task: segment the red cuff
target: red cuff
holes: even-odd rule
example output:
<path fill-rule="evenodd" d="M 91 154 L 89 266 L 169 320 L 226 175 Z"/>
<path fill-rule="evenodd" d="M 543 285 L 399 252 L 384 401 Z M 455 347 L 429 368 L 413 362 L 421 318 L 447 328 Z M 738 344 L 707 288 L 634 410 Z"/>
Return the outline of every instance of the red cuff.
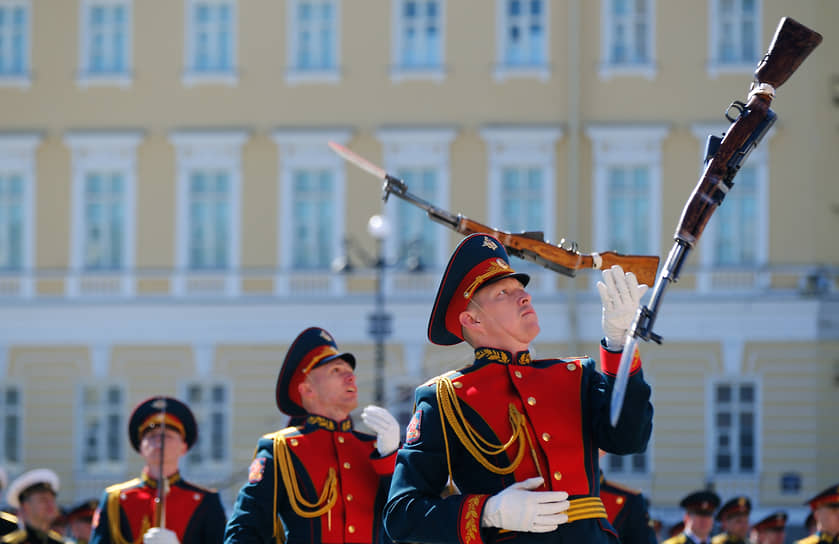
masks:
<path fill-rule="evenodd" d="M 601 343 L 600 354 L 601 369 L 604 374 L 614 377 L 617 373 L 619 366 L 622 352 L 610 352 Z M 641 367 L 641 360 L 638 348 L 637 347 L 633 356 L 629 374 L 631 375 L 637 372 Z"/>
<path fill-rule="evenodd" d="M 461 544 L 483 544 L 481 533 L 481 519 L 484 506 L 490 495 L 467 495 L 462 502 L 459 516 L 458 527 L 459 540 Z"/>
<path fill-rule="evenodd" d="M 374 451 L 371 463 L 374 470 L 378 475 L 383 476 L 393 475 L 394 470 L 398 449 L 385 457 L 375 458 L 378 454 Z"/>

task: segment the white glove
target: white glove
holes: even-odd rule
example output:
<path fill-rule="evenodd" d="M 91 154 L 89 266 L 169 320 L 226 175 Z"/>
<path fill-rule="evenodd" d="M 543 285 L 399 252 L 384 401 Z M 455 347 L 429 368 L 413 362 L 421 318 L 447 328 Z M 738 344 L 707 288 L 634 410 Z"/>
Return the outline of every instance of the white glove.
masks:
<path fill-rule="evenodd" d="M 386 409 L 373 405 L 369 405 L 362 410 L 361 417 L 365 424 L 373 430 L 377 437 L 377 449 L 380 455 L 384 457 L 389 455 L 398 449 L 400 440 L 400 431 L 398 421 Z"/>
<path fill-rule="evenodd" d="M 602 271 L 603 281 L 598 281 L 597 286 L 602 304 L 602 325 L 608 349 L 617 350 L 622 349 L 627 332 L 640 305 L 640 300 L 647 291 L 649 287 L 643 284 L 639 285 L 635 276 L 632 272 L 624 273 L 620 265 L 615 265 L 610 268 Z"/>
<path fill-rule="evenodd" d="M 542 477 L 534 477 L 512 485 L 486 500 L 481 522 L 482 527 L 495 527 L 509 530 L 527 532 L 549 532 L 568 521 L 568 516 L 564 513 L 570 506 L 567 493 L 559 491 L 528 491 L 540 486 L 543 482 Z"/>
<path fill-rule="evenodd" d="M 168 529 L 155 527 L 149 529 L 143 536 L 143 544 L 180 544 L 175 532 Z"/>

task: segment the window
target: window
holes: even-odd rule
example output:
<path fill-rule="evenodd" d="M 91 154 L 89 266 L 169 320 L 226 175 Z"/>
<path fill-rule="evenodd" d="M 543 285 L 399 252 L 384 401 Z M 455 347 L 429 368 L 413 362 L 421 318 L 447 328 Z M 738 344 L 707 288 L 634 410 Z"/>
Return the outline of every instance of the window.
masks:
<path fill-rule="evenodd" d="M 349 138 L 348 131 L 310 130 L 276 130 L 273 137 L 279 148 L 279 220 L 278 253 L 281 271 L 275 281 L 275 291 L 285 294 L 299 294 L 317 292 L 341 292 L 342 280 L 331 272 L 332 261 L 343 254 L 342 244 L 345 225 L 345 162 L 327 146 L 329 140 L 344 144 Z"/>
<path fill-rule="evenodd" d="M 0 0 L 0 86 L 5 84 L 29 86 L 30 41 L 30 0 Z"/>
<path fill-rule="evenodd" d="M 236 80 L 236 2 L 232 0 L 186 0 L 187 12 L 186 18 L 187 24 L 186 65 L 188 69 L 184 83 L 209 82 L 221 81 L 232 85 Z"/>
<path fill-rule="evenodd" d="M 191 470 L 204 471 L 216 475 L 217 471 L 229 462 L 230 456 L 230 428 L 229 415 L 232 409 L 228 385 L 224 382 L 211 380 L 206 382 L 191 382 L 186 384 L 184 398 L 186 403 L 190 408 L 196 419 L 199 431 L 197 441 L 190 450 L 185 459 L 187 465 Z"/>
<path fill-rule="evenodd" d="M 655 45 L 655 9 L 654 0 L 601 0 L 601 77 L 609 77 L 616 74 L 636 74 L 651 78 L 655 75 L 654 59 Z"/>
<path fill-rule="evenodd" d="M 24 420 L 22 390 L 18 385 L 10 384 L 4 379 L 4 384 L 0 385 L 0 435 L 2 439 L 2 449 L 0 449 L 0 466 L 4 466 L 10 473 L 15 468 L 22 468 L 23 462 L 23 438 Z"/>
<path fill-rule="evenodd" d="M 88 476 L 96 477 L 104 473 L 116 473 L 121 472 L 125 456 L 124 446 L 125 440 L 124 434 L 126 425 L 125 416 L 125 394 L 122 386 L 111 383 L 81 385 L 79 407 L 82 415 L 78 420 L 83 424 L 79 439 L 77 465 Z"/>
<path fill-rule="evenodd" d="M 761 8 L 761 0 L 712 0 L 709 4 L 709 38 L 710 56 L 709 72 L 713 78 L 718 72 L 733 71 L 753 71 L 762 54 L 760 43 L 762 30 L 760 22 L 762 17 Z"/>
<path fill-rule="evenodd" d="M 553 239 L 556 228 L 553 211 L 555 204 L 555 145 L 561 134 L 560 129 L 543 127 L 523 128 L 492 127 L 480 131 L 488 146 L 489 203 L 488 217 L 483 222 L 501 229 L 515 232 L 528 231 L 542 231 L 546 239 Z M 542 268 L 514 258 L 513 267 L 518 270 L 528 270 L 531 274 L 533 283 L 529 287 L 533 290 L 543 289 L 553 283 L 548 281 L 549 276 Z"/>
<path fill-rule="evenodd" d="M 340 43 L 339 37 L 340 5 L 338 0 L 290 0 L 287 4 L 287 35 L 288 69 L 287 78 L 288 82 L 311 81 L 338 81 L 338 75 Z"/>
<path fill-rule="evenodd" d="M 241 231 L 240 220 L 241 180 L 241 148 L 246 138 L 245 132 L 178 132 L 171 138 L 176 147 L 178 176 L 176 266 L 175 291 L 179 294 L 232 294 L 238 291 L 238 281 L 233 272 L 239 268 Z"/>
<path fill-rule="evenodd" d="M 32 278 L 20 275 L 33 267 L 34 190 L 35 180 L 35 150 L 40 140 L 39 136 L 22 134 L 20 135 L 0 135 L 0 273 L 0 296 L 17 295 L 28 295 L 32 293 Z"/>
<path fill-rule="evenodd" d="M 132 5 L 130 0 L 84 0 L 81 11 L 80 60 L 80 79 L 82 83 L 90 83 L 94 81 L 128 83 L 131 65 L 131 57 L 132 35 L 131 31 Z"/>
<path fill-rule="evenodd" d="M 733 179 L 734 185 L 709 221 L 698 244 L 701 249 L 699 256 L 701 267 L 697 288 L 701 291 L 726 289 L 733 290 L 753 289 L 765 286 L 769 280 L 769 275 L 762 270 L 768 261 L 769 226 L 768 197 L 769 178 L 768 165 L 768 143 L 775 131 L 771 128 L 759 146 L 753 150 Z M 724 127 L 715 125 L 698 125 L 693 128 L 694 135 L 703 141 L 710 134 L 722 134 Z"/>
<path fill-rule="evenodd" d="M 604 458 L 605 462 L 602 467 L 607 475 L 646 475 L 649 471 L 649 449 L 643 453 L 630 455 L 619 455 L 609 454 Z"/>
<path fill-rule="evenodd" d="M 752 381 L 723 381 L 712 384 L 713 403 L 710 403 L 712 432 L 712 453 L 711 460 L 713 472 L 720 475 L 757 474 L 757 391 L 757 384 Z"/>
<path fill-rule="evenodd" d="M 394 67 L 392 74 L 396 79 L 413 76 L 429 76 L 439 80 L 443 77 L 444 23 L 444 14 L 445 4 L 444 0 L 393 0 L 392 6 L 393 14 L 393 24 L 392 55 Z"/>
<path fill-rule="evenodd" d="M 68 295 L 113 294 L 129 294 L 133 292 L 132 274 L 134 266 L 135 224 L 136 149 L 143 137 L 138 133 L 71 133 L 64 139 L 72 153 L 73 197 L 71 235 L 71 268 L 74 272 L 68 282 Z"/>
<path fill-rule="evenodd" d="M 659 254 L 660 227 L 661 143 L 669 130 L 665 126 L 592 126 L 587 128 L 587 134 L 592 141 L 594 149 L 593 212 L 594 251 L 616 251 L 629 254 Z"/>
<path fill-rule="evenodd" d="M 547 80 L 548 74 L 548 2 L 543 0 L 496 0 L 497 25 L 496 30 L 497 60 L 499 67 L 496 71 L 496 78 L 501 79 L 509 75 L 537 76 Z"/>
<path fill-rule="evenodd" d="M 450 180 L 449 165 L 450 158 L 449 147 L 456 133 L 451 129 L 406 130 L 396 129 L 385 129 L 376 134 L 384 146 L 384 164 L 387 170 L 406 183 L 409 192 L 441 209 L 447 209 Z M 389 204 L 385 209 L 393 235 L 386 240 L 386 252 L 389 262 L 396 262 L 400 271 L 438 270 L 447 260 L 448 232 L 428 218 L 426 212 L 416 206 L 392 196 Z M 415 289 L 434 288 L 425 278 L 410 278 L 390 278 L 388 288 L 406 289 L 413 283 Z"/>

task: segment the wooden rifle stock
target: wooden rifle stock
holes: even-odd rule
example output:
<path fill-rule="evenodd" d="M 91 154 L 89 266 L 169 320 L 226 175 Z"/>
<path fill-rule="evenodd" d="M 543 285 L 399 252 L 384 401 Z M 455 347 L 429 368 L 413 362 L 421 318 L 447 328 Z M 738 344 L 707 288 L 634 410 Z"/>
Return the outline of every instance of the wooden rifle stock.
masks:
<path fill-rule="evenodd" d="M 733 179 L 743 162 L 773 124 L 777 116 L 769 108 L 774 95 L 774 90 L 785 82 L 822 40 L 820 34 L 789 18 L 781 18 L 768 51 L 755 70 L 755 79 L 746 104 L 735 100 L 725 114 L 732 123 L 719 144 L 718 148 L 708 160 L 702 176 L 683 210 L 675 235 L 676 239 L 691 248 L 695 245 L 711 216 L 733 185 Z M 739 113 L 734 119 L 729 114 L 733 109 Z"/>
<path fill-rule="evenodd" d="M 625 255 L 611 251 L 603 253 L 582 254 L 544 241 L 541 233 L 529 233 L 515 234 L 497 230 L 462 216 L 458 216 L 457 232 L 466 235 L 477 233 L 489 234 L 497 238 L 505 247 L 510 254 L 572 277 L 578 269 L 606 269 L 618 264 L 627 272 L 633 272 L 640 283 L 652 286 L 657 272 L 659 261 L 659 256 Z"/>

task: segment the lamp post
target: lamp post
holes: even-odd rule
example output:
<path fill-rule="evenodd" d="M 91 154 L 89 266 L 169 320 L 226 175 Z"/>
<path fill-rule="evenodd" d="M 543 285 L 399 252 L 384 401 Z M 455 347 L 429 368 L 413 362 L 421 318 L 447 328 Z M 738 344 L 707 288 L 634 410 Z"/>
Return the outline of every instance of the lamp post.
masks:
<path fill-rule="evenodd" d="M 385 360 L 385 341 L 392 331 L 392 317 L 385 309 L 384 277 L 386 265 L 384 250 L 384 242 L 391 230 L 385 216 L 376 214 L 368 220 L 367 231 L 376 241 L 376 252 L 374 264 L 375 272 L 375 286 L 376 290 L 374 311 L 368 317 L 368 332 L 375 342 L 374 393 L 375 404 L 383 405 L 385 401 L 384 384 Z"/>

